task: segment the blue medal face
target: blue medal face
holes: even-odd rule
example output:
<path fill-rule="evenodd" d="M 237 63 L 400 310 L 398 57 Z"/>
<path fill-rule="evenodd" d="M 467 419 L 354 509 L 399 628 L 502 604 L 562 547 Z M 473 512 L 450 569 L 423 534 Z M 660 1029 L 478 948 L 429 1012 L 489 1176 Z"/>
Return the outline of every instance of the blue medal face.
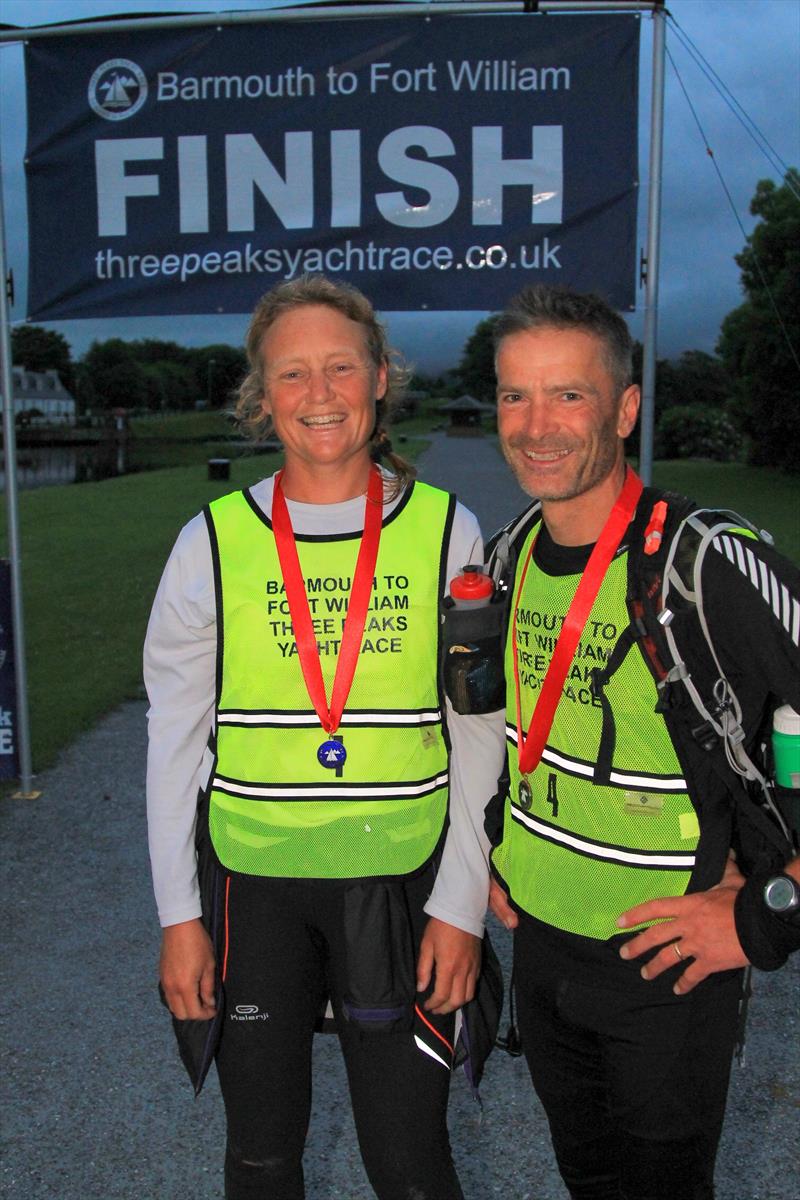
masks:
<path fill-rule="evenodd" d="M 335 769 L 341 766 L 346 760 L 347 753 L 343 744 L 335 740 L 327 740 L 319 746 L 317 753 L 318 760 L 323 767 Z"/>

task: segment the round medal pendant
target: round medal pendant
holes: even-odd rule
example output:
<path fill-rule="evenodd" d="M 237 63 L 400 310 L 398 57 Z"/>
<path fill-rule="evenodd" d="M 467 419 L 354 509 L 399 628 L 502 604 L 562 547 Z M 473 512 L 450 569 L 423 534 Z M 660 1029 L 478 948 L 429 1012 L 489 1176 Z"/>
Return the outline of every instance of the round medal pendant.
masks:
<path fill-rule="evenodd" d="M 322 743 L 319 747 L 317 753 L 318 760 L 323 767 L 334 769 L 340 766 L 345 762 L 347 755 L 344 745 L 340 742 L 330 739 Z"/>
<path fill-rule="evenodd" d="M 518 788 L 518 804 L 523 810 L 528 811 L 532 806 L 532 791 L 527 778 L 522 778 L 519 783 Z"/>

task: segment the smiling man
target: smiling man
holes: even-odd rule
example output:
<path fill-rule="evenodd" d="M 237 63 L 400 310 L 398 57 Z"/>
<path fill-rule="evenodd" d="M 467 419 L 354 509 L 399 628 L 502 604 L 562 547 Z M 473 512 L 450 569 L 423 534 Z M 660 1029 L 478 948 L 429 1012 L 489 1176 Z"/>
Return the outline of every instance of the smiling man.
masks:
<path fill-rule="evenodd" d="M 645 488 L 624 462 L 624 441 L 636 424 L 640 392 L 631 379 L 631 340 L 624 320 L 598 298 L 543 286 L 523 291 L 500 317 L 495 330 L 498 425 L 503 452 L 523 489 L 538 501 L 500 533 L 491 563 L 509 602 L 505 651 L 507 768 L 486 816 L 493 847 L 492 909 L 514 935 L 514 980 L 523 1047 L 536 1090 L 547 1112 L 558 1164 L 571 1196 L 588 1200 L 709 1200 L 746 964 L 775 968 L 800 944 L 800 859 L 783 833 L 755 838 L 747 816 L 756 806 L 716 740 L 693 741 L 681 681 L 657 689 L 655 667 L 629 610 L 639 570 L 671 535 L 670 514 L 679 498 Z M 753 754 L 778 697 L 800 710 L 798 571 L 728 514 L 703 556 L 700 577 L 721 680 L 735 680 L 746 751 Z M 708 647 L 692 602 L 673 621 L 674 635 L 699 688 L 708 680 Z M 716 713 L 724 732 L 732 728 L 728 694 Z M 660 577 L 649 598 L 658 607 Z"/>

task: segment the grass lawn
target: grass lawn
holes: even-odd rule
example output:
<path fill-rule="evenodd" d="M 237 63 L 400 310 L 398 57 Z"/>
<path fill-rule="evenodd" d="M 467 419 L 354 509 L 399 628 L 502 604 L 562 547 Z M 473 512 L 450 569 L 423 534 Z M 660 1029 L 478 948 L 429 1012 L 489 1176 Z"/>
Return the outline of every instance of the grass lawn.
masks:
<path fill-rule="evenodd" d="M 208 482 L 206 464 L 137 474 L 101 482 L 38 489 L 20 493 L 20 520 L 33 770 L 46 768 L 65 744 L 124 699 L 141 696 L 141 649 L 152 599 L 167 556 L 181 526 L 207 502 L 235 488 L 246 486 L 276 469 L 277 454 L 234 460 L 229 481 Z"/>
<path fill-rule="evenodd" d="M 20 493 L 20 513 L 29 690 L 34 769 L 40 771 L 52 762 L 59 749 L 124 699 L 141 696 L 141 649 L 151 602 L 167 555 L 181 526 L 208 501 L 236 487 L 245 487 L 273 471 L 280 461 L 276 454 L 233 459 L 230 481 L 208 482 L 205 464 L 132 475 L 102 482 L 39 489 Z M 738 508 L 775 534 L 779 547 L 800 564 L 800 529 L 797 480 L 774 472 L 713 463 L 656 463 L 655 479 L 713 504 Z M 411 459 L 427 445 L 413 422 L 398 429 L 409 437 L 396 448 Z"/>
<path fill-rule="evenodd" d="M 236 424 L 226 410 L 213 409 L 193 412 L 173 412 L 161 414 L 151 414 L 132 418 L 130 422 L 131 432 L 135 438 L 151 439 L 161 441 L 174 439 L 178 440 L 221 439 L 237 436 Z"/>

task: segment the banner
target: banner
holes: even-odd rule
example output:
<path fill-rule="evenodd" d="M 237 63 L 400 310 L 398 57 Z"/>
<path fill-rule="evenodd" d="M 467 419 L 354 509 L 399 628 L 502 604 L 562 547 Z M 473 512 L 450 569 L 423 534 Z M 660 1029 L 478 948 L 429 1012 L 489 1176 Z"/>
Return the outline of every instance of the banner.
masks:
<path fill-rule="evenodd" d="M 0 780 L 15 779 L 19 777 L 19 766 L 16 722 L 17 708 L 14 654 L 12 594 L 11 567 L 9 560 L 0 558 Z"/>
<path fill-rule="evenodd" d="M 356 283 L 380 309 L 494 310 L 527 283 L 544 281 L 600 291 L 620 309 L 633 308 L 636 266 L 637 112 L 639 18 L 633 15 L 428 15 L 417 18 L 286 22 L 33 40 L 26 45 L 30 249 L 29 316 L 32 320 L 250 311 L 271 285 L 307 270 Z"/>

